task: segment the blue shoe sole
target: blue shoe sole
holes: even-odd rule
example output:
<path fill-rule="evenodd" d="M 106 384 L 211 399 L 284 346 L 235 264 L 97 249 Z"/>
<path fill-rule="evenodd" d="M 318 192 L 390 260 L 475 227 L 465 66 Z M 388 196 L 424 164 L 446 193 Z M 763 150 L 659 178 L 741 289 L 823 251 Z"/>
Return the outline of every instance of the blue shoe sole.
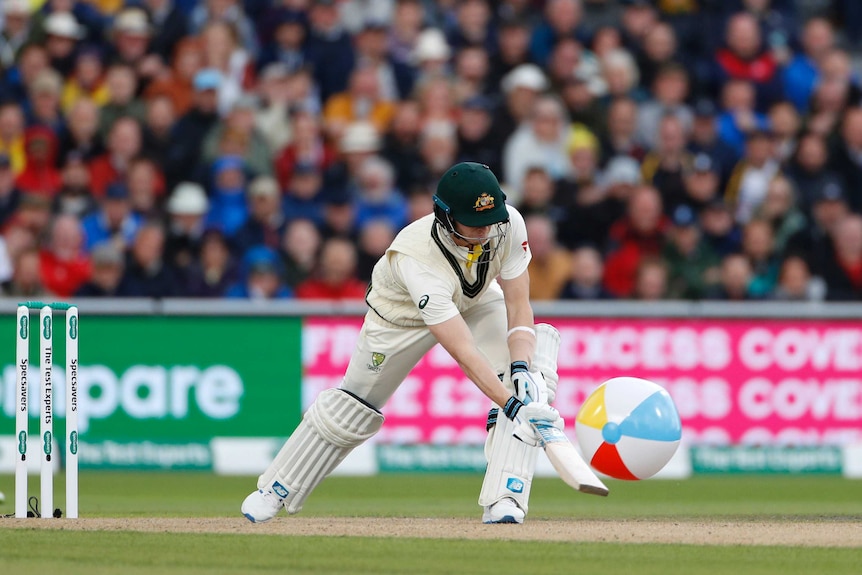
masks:
<path fill-rule="evenodd" d="M 485 521 L 484 524 L 518 524 L 514 517 L 510 516 L 503 516 L 500 520 L 496 521 Z"/>

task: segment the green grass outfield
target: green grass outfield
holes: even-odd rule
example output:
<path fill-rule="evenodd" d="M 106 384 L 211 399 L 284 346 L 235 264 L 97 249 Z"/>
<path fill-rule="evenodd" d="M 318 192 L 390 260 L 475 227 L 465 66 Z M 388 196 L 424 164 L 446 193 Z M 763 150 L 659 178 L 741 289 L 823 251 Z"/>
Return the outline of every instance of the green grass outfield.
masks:
<path fill-rule="evenodd" d="M 554 478 L 535 480 L 529 520 L 599 519 L 733 522 L 750 522 L 753 530 L 759 521 L 814 521 L 832 523 L 860 534 L 858 547 L 828 548 L 785 546 L 706 546 L 696 545 L 397 538 L 293 536 L 274 535 L 8 529 L 0 519 L 0 571 L 3 575 L 58 573 L 63 575 L 112 573 L 135 574 L 260 573 L 463 574 L 564 575 L 571 574 L 746 574 L 775 573 L 790 575 L 813 573 L 854 574 L 862 573 L 862 483 L 829 476 L 706 476 L 682 481 L 610 482 L 611 496 L 605 499 L 576 493 Z M 203 474 L 119 473 L 81 472 L 81 517 L 237 517 L 240 501 L 254 485 L 254 478 L 219 477 Z M 478 475 L 387 475 L 367 478 L 331 477 L 314 493 L 299 517 L 394 517 L 480 518 L 476 498 L 481 479 Z M 8 498 L 0 513 L 12 513 L 13 478 L 0 475 L 0 488 Z M 57 506 L 64 507 L 61 478 L 56 478 Z M 492 529 L 516 530 L 517 526 L 488 526 Z M 31 477 L 31 493 L 38 493 L 37 481 Z"/>

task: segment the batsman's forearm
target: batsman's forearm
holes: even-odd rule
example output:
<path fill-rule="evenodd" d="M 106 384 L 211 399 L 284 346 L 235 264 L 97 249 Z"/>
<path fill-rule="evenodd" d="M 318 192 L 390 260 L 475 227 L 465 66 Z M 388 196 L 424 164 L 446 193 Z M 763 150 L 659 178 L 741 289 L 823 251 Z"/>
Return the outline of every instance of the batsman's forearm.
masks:
<path fill-rule="evenodd" d="M 504 386 L 484 356 L 477 351 L 473 359 L 463 362 L 456 358 L 461 368 L 469 379 L 488 397 L 498 406 L 504 406 L 513 393 Z"/>

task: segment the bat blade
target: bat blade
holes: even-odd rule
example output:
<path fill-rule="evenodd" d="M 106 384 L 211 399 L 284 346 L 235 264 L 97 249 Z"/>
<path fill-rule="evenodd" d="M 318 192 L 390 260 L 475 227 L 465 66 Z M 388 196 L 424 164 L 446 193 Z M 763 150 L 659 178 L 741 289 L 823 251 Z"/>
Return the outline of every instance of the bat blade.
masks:
<path fill-rule="evenodd" d="M 575 448 L 563 432 L 551 425 L 545 425 L 539 424 L 537 428 L 542 438 L 542 446 L 549 460 L 563 481 L 580 492 L 602 496 L 606 496 L 610 493 L 607 487 L 592 470 L 589 466 L 581 457 Z"/>

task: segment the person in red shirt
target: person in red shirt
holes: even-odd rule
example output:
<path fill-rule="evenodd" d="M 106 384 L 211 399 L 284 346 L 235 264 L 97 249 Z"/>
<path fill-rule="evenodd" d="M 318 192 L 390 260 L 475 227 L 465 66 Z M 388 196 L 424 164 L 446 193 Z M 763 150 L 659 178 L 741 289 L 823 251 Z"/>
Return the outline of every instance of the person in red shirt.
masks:
<path fill-rule="evenodd" d="M 89 280 L 91 273 L 91 266 L 90 261 L 83 251 L 83 233 L 80 221 L 73 215 L 59 215 L 52 223 L 49 241 L 47 247 L 40 252 L 40 266 L 43 283 L 45 288 L 56 296 L 66 298 L 74 294 L 83 284 Z"/>
<path fill-rule="evenodd" d="M 322 248 L 317 272 L 310 278 L 299 284 L 296 290 L 296 297 L 300 299 L 353 300 L 364 300 L 366 292 L 367 285 L 356 276 L 357 264 L 357 254 L 355 246 L 348 240 L 340 237 L 333 237 L 326 241 Z"/>
<path fill-rule="evenodd" d="M 663 216 L 661 197 L 656 189 L 650 186 L 640 186 L 633 191 L 628 203 L 627 215 L 612 225 L 609 235 L 609 249 L 606 261 L 604 281 L 606 289 L 618 298 L 628 298 L 634 295 L 638 267 L 644 258 L 650 256 L 659 256 L 663 245 L 668 225 L 667 217 Z"/>
<path fill-rule="evenodd" d="M 115 121 L 111 127 L 107 140 L 107 152 L 94 159 L 90 164 L 91 184 L 92 193 L 97 198 L 103 197 L 108 186 L 126 176 L 133 160 L 141 153 L 142 145 L 142 132 L 141 127 L 137 120 L 130 116 L 123 116 Z"/>
<path fill-rule="evenodd" d="M 18 176 L 16 180 L 16 186 L 21 192 L 52 197 L 62 188 L 62 180 L 60 172 L 55 168 L 55 162 L 58 150 L 58 139 L 51 129 L 43 126 L 34 126 L 26 130 L 24 135 L 26 160 L 24 169 Z"/>

